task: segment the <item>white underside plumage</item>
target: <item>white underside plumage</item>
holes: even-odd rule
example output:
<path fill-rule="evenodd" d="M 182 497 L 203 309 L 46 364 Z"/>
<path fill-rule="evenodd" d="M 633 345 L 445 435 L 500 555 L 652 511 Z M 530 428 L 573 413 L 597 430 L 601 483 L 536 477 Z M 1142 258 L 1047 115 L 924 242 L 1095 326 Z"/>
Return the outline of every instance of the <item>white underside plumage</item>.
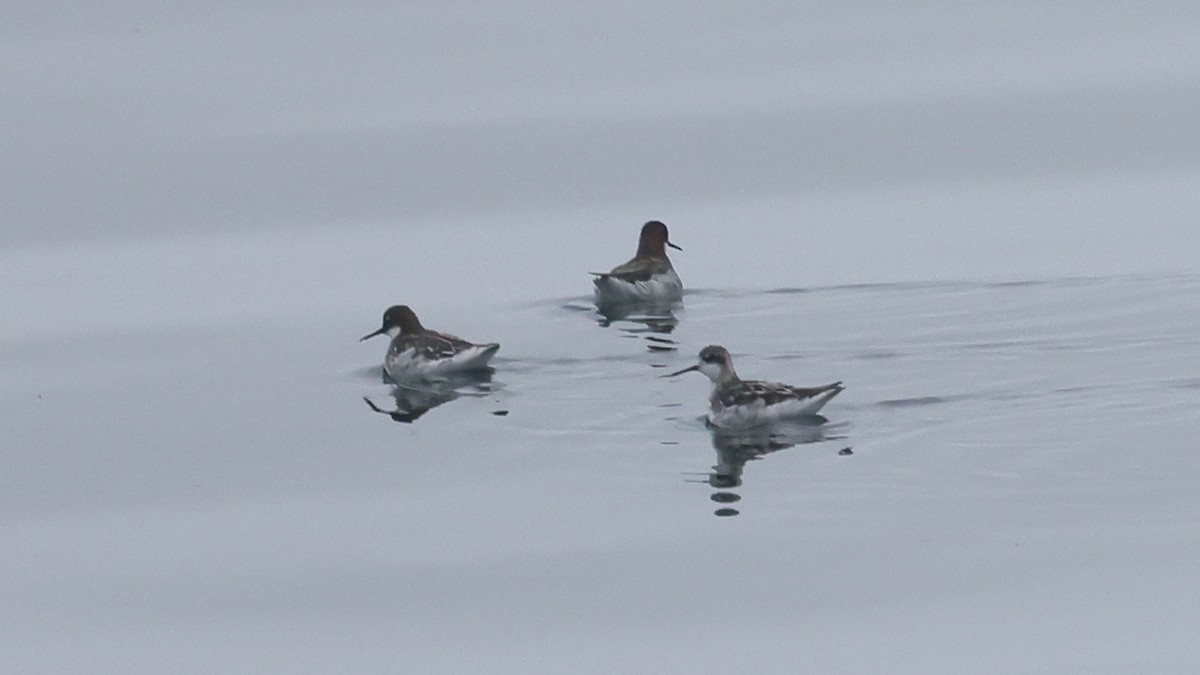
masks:
<path fill-rule="evenodd" d="M 681 299 L 683 287 L 681 280 L 673 268 L 666 271 L 655 274 L 645 281 L 628 281 L 610 276 L 600 276 L 594 280 L 596 302 L 600 304 L 612 304 L 638 302 L 675 302 Z"/>
<path fill-rule="evenodd" d="M 435 380 L 439 378 L 465 372 L 488 369 L 488 363 L 499 349 L 499 344 L 472 345 L 450 356 L 441 358 L 431 358 L 420 353 L 415 349 L 408 349 L 395 353 L 388 354 L 385 360 L 385 371 L 394 381 L 415 380 Z"/>
<path fill-rule="evenodd" d="M 810 398 L 785 400 L 768 405 L 761 399 L 728 407 L 714 401 L 708 417 L 709 422 L 714 426 L 726 429 L 746 429 L 804 417 L 816 415 L 827 402 L 843 390 L 839 387 Z"/>

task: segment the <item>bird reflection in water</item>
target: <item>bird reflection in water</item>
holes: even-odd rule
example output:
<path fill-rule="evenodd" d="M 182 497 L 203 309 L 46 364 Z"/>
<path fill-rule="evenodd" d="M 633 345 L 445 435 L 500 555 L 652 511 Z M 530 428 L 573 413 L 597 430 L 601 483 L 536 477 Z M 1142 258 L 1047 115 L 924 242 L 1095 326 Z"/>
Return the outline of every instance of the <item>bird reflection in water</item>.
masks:
<path fill-rule="evenodd" d="M 475 373 L 463 373 L 433 381 L 428 381 L 396 383 L 384 378 L 393 385 L 390 394 L 393 406 L 390 410 L 380 406 L 367 396 L 362 397 L 372 411 L 390 416 L 393 421 L 404 423 L 412 423 L 430 410 L 461 397 L 485 397 L 493 393 L 492 378 L 492 369 Z"/>
<path fill-rule="evenodd" d="M 691 481 L 706 483 L 715 489 L 710 499 L 722 506 L 714 511 L 714 515 L 722 517 L 739 515 L 739 511 L 731 506 L 741 500 L 741 494 L 735 490 L 743 485 L 743 474 L 746 463 L 772 453 L 798 445 L 814 443 L 843 437 L 837 434 L 843 425 L 828 425 L 824 417 L 815 415 L 807 418 L 750 430 L 735 432 L 711 427 L 711 441 L 717 455 L 717 462 L 704 480 Z"/>
<path fill-rule="evenodd" d="M 648 349 L 652 351 L 675 351 L 678 345 L 674 340 L 666 336 L 672 333 L 679 323 L 675 312 L 683 307 L 678 303 L 649 303 L 628 302 L 611 304 L 597 304 L 596 308 L 599 315 L 598 324 L 603 327 L 615 326 L 630 337 L 639 337 L 644 340 Z"/>

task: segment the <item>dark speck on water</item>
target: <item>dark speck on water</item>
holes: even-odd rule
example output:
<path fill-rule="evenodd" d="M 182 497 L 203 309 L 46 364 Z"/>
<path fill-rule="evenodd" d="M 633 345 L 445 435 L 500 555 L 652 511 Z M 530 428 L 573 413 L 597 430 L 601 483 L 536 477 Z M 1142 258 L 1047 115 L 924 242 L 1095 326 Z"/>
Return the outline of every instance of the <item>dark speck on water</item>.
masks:
<path fill-rule="evenodd" d="M 945 402 L 946 398 L 935 396 L 922 396 L 920 397 L 914 397 L 884 400 L 878 402 L 877 405 L 884 407 L 906 407 L 932 405 Z"/>

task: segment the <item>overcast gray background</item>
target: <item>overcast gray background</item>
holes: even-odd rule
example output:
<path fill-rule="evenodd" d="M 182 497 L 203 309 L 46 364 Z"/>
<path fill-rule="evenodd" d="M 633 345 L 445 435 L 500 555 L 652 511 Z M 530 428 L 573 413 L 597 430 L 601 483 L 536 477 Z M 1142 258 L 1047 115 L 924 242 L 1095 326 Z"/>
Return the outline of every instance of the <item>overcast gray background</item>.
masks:
<path fill-rule="evenodd" d="M 1200 214 L 1200 11 L 1195 3 L 539 3 L 8 3 L 0 6 L 0 526 L 0 670 L 19 672 L 570 672 L 1182 672 L 1197 662 L 1196 390 L 1200 386 L 1195 232 Z M 835 439 L 781 450 L 746 466 L 738 518 L 714 518 L 703 378 L 658 379 L 713 341 L 731 346 L 742 374 L 808 385 L 842 378 L 849 388 L 828 407 Z M 455 399 L 405 427 L 367 409 L 361 397 L 389 402 L 377 370 L 385 344 L 356 342 L 393 302 L 410 302 L 429 326 L 501 344 L 492 396 Z M 598 325 L 586 273 L 626 260 L 645 219 L 662 218 L 685 251 L 671 255 L 689 291 L 676 330 L 647 352 L 645 324 Z"/>
<path fill-rule="evenodd" d="M 586 242 L 601 225 L 623 235 L 647 217 L 747 233 L 793 226 L 812 241 L 829 240 L 830 268 L 858 267 L 861 278 L 939 274 L 1092 273 L 1191 269 L 1200 145 L 1194 122 L 1200 107 L 1200 10 L 1192 3 L 1156 3 L 1135 9 L 1124 3 L 766 3 L 738 7 L 715 3 L 337 3 L 219 3 L 187 9 L 146 3 L 7 3 L 0 27 L 3 84 L 0 246 L 365 223 L 385 223 L 412 232 L 464 217 L 511 214 Z"/>

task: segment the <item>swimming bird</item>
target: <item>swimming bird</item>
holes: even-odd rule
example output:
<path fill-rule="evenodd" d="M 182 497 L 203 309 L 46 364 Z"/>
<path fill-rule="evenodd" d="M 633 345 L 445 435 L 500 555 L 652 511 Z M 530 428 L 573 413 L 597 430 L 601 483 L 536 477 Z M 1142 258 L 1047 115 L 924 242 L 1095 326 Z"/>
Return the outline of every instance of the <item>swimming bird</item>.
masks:
<path fill-rule="evenodd" d="M 649 221 L 642 227 L 637 251 L 634 258 L 606 273 L 594 272 L 595 297 L 598 305 L 608 305 L 635 302 L 678 302 L 682 296 L 682 283 L 666 254 L 666 247 L 683 250 L 670 241 L 666 225 L 659 221 Z"/>
<path fill-rule="evenodd" d="M 411 308 L 405 305 L 397 305 L 386 309 L 379 329 L 362 337 L 360 342 L 381 334 L 389 335 L 391 341 L 384 363 L 384 371 L 395 381 L 421 379 L 428 380 L 463 372 L 487 370 L 488 362 L 501 346 L 497 343 L 473 344 L 459 337 L 426 329 Z"/>
<path fill-rule="evenodd" d="M 700 351 L 698 364 L 664 376 L 670 377 L 693 371 L 700 371 L 713 382 L 708 419 L 713 426 L 726 429 L 744 429 L 789 419 L 814 415 L 831 399 L 844 389 L 840 381 L 821 386 L 805 388 L 770 382 L 742 380 L 734 369 L 731 355 L 727 349 L 718 345 L 710 345 Z"/>

